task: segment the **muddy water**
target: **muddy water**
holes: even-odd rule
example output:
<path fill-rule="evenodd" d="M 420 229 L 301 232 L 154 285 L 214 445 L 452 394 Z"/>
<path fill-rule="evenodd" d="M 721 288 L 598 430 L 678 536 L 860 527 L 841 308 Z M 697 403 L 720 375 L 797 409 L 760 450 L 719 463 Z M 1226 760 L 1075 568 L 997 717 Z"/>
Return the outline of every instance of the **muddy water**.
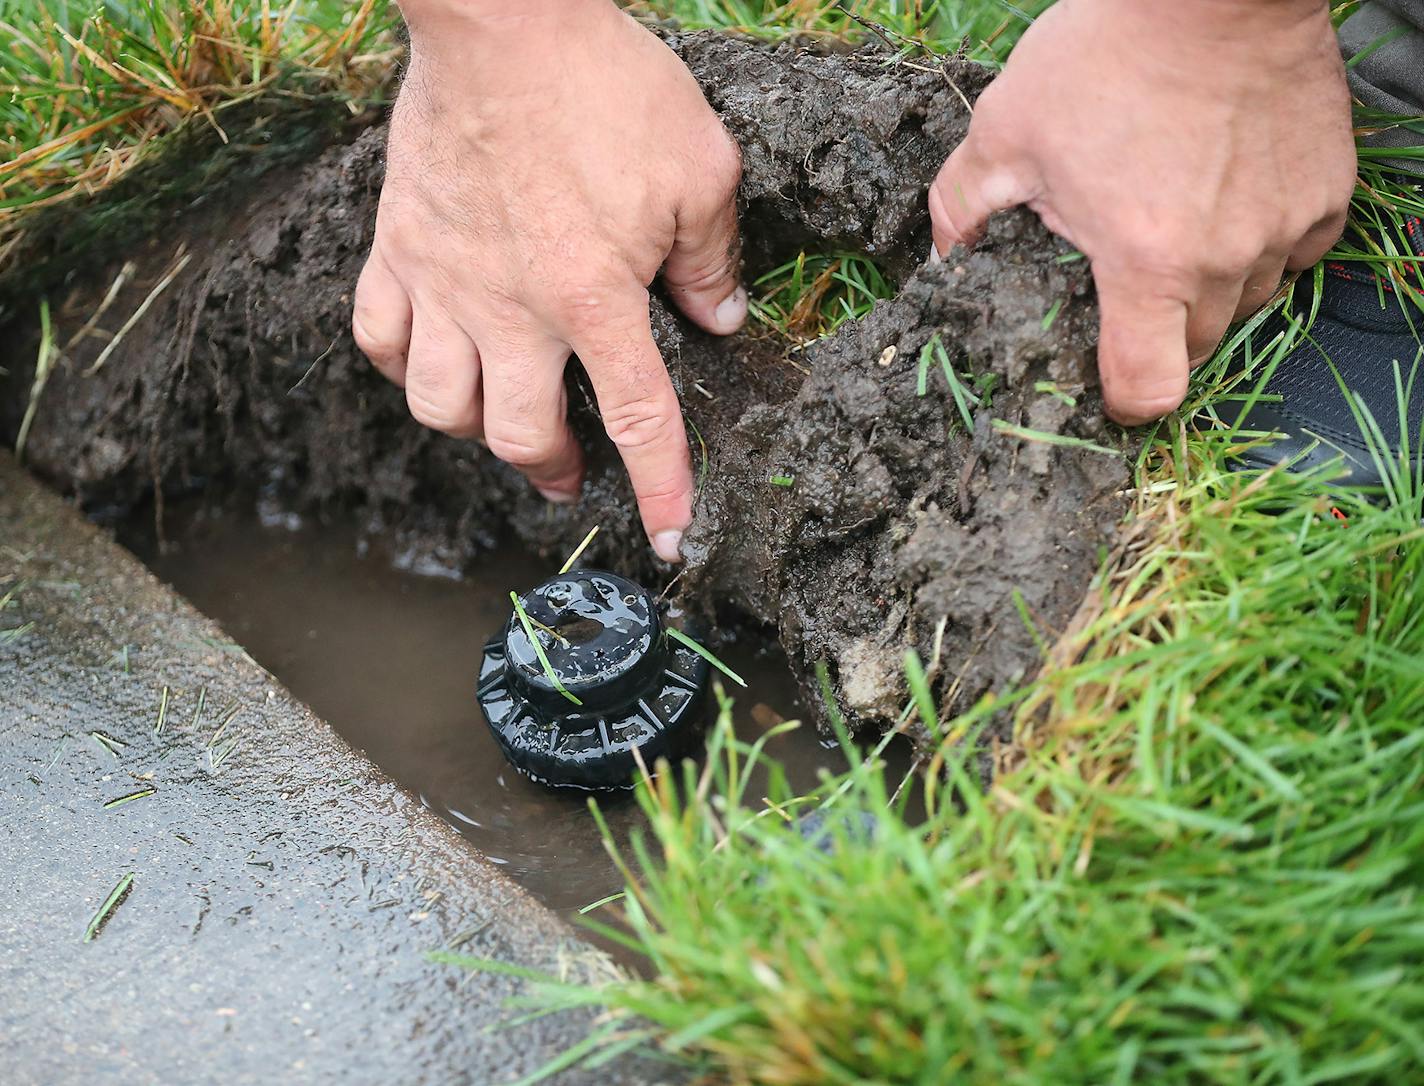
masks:
<path fill-rule="evenodd" d="M 512 547 L 491 554 L 475 577 L 462 580 L 396 571 L 387 555 L 361 547 L 354 525 L 289 524 L 266 528 L 254 518 L 187 511 L 166 517 L 167 546 L 160 551 L 148 522 L 120 533 L 120 539 L 155 571 L 206 613 L 351 743 L 453 824 L 489 858 L 555 910 L 568 913 L 616 891 L 620 884 L 582 796 L 550 791 L 523 778 L 505 763 L 480 715 L 473 692 L 483 641 L 507 619 L 509 589 L 525 590 L 554 572 L 550 565 Z M 720 648 L 721 656 L 748 681 L 748 691 L 738 691 L 737 725 L 742 736 L 755 737 L 778 718 L 798 716 L 794 683 L 780 654 L 744 640 Z M 839 753 L 824 747 L 809 724 L 770 744 L 798 787 L 812 787 L 820 767 L 844 768 Z M 599 800 L 617 838 L 624 839 L 642 817 L 627 796 Z"/>

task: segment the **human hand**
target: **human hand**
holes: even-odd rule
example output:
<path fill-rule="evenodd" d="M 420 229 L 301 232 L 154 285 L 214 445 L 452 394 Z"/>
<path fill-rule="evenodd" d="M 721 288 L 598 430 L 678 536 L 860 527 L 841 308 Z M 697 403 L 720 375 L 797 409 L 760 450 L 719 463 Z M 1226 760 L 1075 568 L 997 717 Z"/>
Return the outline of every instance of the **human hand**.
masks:
<path fill-rule="evenodd" d="M 1125 426 L 1150 421 L 1178 407 L 1186 394 L 1190 368 L 1209 359 L 1229 325 L 1269 301 L 1286 269 L 1301 270 L 1316 263 L 1341 234 L 1356 172 L 1349 102 L 1342 63 L 1324 0 L 1060 0 L 1027 31 L 1003 72 L 977 101 L 968 137 L 945 164 L 928 195 L 937 253 L 978 239 L 991 212 L 1024 203 L 1091 260 L 1100 306 L 1099 368 L 1107 412 Z"/>
<path fill-rule="evenodd" d="M 412 40 L 409 68 L 391 120 L 387 168 L 372 249 L 356 290 L 352 325 L 357 343 L 382 373 L 403 387 L 416 420 L 457 437 L 482 439 L 495 455 L 520 469 L 549 501 L 572 502 L 581 486 L 584 459 L 567 423 L 564 368 L 573 350 L 591 378 L 602 419 L 630 474 L 646 532 L 660 557 L 673 562 L 692 511 L 693 481 L 680 403 L 650 331 L 647 288 L 659 271 L 675 303 L 710 333 L 731 334 L 745 321 L 748 295 L 738 284 L 738 236 L 734 198 L 740 175 L 740 153 L 683 65 L 665 45 L 605 0 L 509 5 L 496 0 L 401 0 Z"/>

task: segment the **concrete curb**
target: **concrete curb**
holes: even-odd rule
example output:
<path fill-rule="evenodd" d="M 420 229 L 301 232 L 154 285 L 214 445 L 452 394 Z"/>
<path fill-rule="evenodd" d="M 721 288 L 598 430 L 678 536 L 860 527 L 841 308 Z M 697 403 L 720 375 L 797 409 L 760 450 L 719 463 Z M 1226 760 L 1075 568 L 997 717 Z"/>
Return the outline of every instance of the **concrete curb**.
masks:
<path fill-rule="evenodd" d="M 525 982 L 431 963 L 424 954 L 455 943 L 464 952 L 560 975 L 593 978 L 611 967 L 606 958 L 476 854 L 464 840 L 347 745 L 227 637 L 75 511 L 0 456 L 0 600 L 18 585 L 0 620 L 0 655 L 0 859 L 8 874 L 0 918 L 0 1052 L 9 1083 L 50 1083 L 111 1077 L 133 1082 L 234 1083 L 284 1081 L 503 1083 L 529 1073 L 586 1034 L 588 1017 L 562 1014 L 515 1026 L 505 1003 Z M 671 1079 L 665 1066 L 625 1061 L 552 1079 L 561 1083 L 652 1083 Z M 91 942 L 82 941 L 90 920 L 122 877 L 131 873 L 132 888 Z M 169 692 L 163 728 L 156 731 L 165 686 Z"/>

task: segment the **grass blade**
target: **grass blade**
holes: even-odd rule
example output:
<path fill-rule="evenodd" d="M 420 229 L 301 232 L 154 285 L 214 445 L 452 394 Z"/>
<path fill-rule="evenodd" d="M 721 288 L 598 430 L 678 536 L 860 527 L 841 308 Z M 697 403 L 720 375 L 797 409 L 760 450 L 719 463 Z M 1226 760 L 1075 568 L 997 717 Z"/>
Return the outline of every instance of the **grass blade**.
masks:
<path fill-rule="evenodd" d="M 741 687 L 746 688 L 747 684 L 743 678 L 718 658 L 709 650 L 680 630 L 670 626 L 666 630 L 667 635 L 690 649 L 699 655 Z"/>
<path fill-rule="evenodd" d="M 122 877 L 88 923 L 82 941 L 87 944 L 97 936 L 110 917 L 130 891 L 136 875 L 131 872 Z"/>
<path fill-rule="evenodd" d="M 542 646 L 537 637 L 531 620 L 527 614 L 517 593 L 511 590 L 509 594 L 515 610 L 528 639 L 547 677 L 558 692 L 575 706 L 582 706 L 583 701 L 567 689 L 552 667 Z"/>

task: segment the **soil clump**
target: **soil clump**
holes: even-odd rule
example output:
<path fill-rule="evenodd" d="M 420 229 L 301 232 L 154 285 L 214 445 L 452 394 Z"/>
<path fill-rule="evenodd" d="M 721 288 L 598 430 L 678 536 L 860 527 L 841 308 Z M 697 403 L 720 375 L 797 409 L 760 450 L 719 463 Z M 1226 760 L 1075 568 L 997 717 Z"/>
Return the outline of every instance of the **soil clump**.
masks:
<path fill-rule="evenodd" d="M 171 229 L 130 256 L 137 269 L 97 325 L 112 334 L 165 276 L 181 243 L 191 259 L 95 372 L 104 336 L 70 344 L 43 391 L 25 450 L 29 467 L 100 515 L 121 516 L 150 497 L 249 488 L 269 514 L 356 511 L 369 533 L 387 536 L 411 568 L 465 570 L 506 532 L 560 560 L 594 523 L 603 526 L 591 561 L 660 587 L 669 583 L 693 605 L 732 611 L 773 628 L 805 685 L 807 704 L 819 704 L 818 664 L 824 662 L 841 705 L 858 726 L 895 720 L 904 704 L 903 656 L 911 646 L 931 665 L 946 713 L 1026 677 L 1078 606 L 1124 513 L 1129 474 L 1123 435 L 1103 421 L 1094 365 L 1096 317 L 1089 273 L 1026 212 L 1000 216 L 979 248 L 930 267 L 926 189 L 944 158 L 966 132 L 969 104 L 992 74 L 964 60 L 899 62 L 880 48 L 831 54 L 701 33 L 669 36 L 744 150 L 742 213 L 751 275 L 802 250 L 856 249 L 872 255 L 901 288 L 869 316 L 800 351 L 762 329 L 721 341 L 698 331 L 654 297 L 653 330 L 682 396 L 701 482 L 684 574 L 657 565 L 646 545 L 622 467 L 604 437 L 585 376 L 571 366 L 570 417 L 590 452 L 588 481 L 578 506 L 554 508 L 477 444 L 446 439 L 410 421 L 401 391 L 386 384 L 357 352 L 349 332 L 351 293 L 370 241 L 382 174 L 383 125 L 299 167 L 273 170 L 241 198 L 175 215 Z M 39 337 L 32 306 L 0 333 L 0 432 L 12 442 L 29 398 Z M 56 343 L 62 346 L 95 314 L 119 271 L 118 264 L 76 270 L 65 293 L 51 293 Z"/>

